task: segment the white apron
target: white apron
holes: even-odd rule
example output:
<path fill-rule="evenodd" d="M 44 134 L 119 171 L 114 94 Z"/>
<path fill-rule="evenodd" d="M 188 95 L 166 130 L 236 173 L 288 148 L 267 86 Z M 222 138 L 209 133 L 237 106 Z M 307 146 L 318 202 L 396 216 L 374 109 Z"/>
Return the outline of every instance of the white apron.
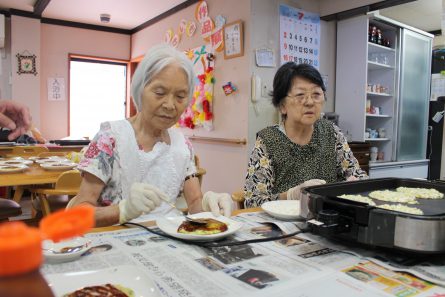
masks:
<path fill-rule="evenodd" d="M 130 192 L 131 185 L 136 182 L 146 183 L 156 187 L 167 195 L 169 201 L 174 204 L 182 188 L 190 158 L 190 151 L 186 145 L 185 138 L 180 132 L 174 129 L 168 129 L 171 144 L 169 145 L 163 142 L 157 142 L 149 153 L 139 149 L 133 128 L 127 120 L 110 122 L 112 131 L 116 138 L 116 147 L 119 154 L 119 161 L 122 186 L 122 199 L 128 199 Z M 178 211 L 163 201 L 160 206 L 148 214 L 142 216 L 132 221 L 144 221 L 156 219 L 154 217 L 181 215 Z"/>

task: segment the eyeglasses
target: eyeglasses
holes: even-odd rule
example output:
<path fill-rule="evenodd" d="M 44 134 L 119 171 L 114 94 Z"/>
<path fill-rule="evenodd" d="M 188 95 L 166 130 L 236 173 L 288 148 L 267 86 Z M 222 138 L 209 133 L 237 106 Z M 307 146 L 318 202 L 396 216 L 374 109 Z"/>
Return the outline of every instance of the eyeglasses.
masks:
<path fill-rule="evenodd" d="M 319 103 L 323 101 L 324 101 L 324 94 L 319 92 L 315 92 L 313 93 L 299 93 L 295 95 L 287 95 L 287 97 L 291 98 L 301 104 L 305 103 L 307 98 L 309 98 L 310 97 L 314 103 Z"/>

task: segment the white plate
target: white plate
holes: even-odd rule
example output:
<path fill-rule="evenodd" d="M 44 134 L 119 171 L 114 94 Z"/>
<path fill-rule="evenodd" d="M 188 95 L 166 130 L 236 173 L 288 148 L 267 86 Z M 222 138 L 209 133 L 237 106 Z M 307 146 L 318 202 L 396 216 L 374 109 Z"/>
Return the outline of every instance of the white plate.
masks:
<path fill-rule="evenodd" d="M 12 173 L 21 172 L 29 168 L 27 165 L 21 164 L 23 165 L 0 165 L 0 173 Z"/>
<path fill-rule="evenodd" d="M 61 263 L 66 262 L 73 261 L 77 259 L 88 249 L 90 245 L 90 241 L 83 237 L 75 237 L 75 238 L 68 240 L 61 241 L 57 243 L 50 240 L 44 240 L 42 244 L 43 253 L 46 263 Z M 80 249 L 70 253 L 62 253 L 60 254 L 52 252 L 48 250 L 59 251 L 64 248 L 72 247 L 76 247 L 78 246 L 82 246 Z"/>
<path fill-rule="evenodd" d="M 168 234 L 177 238 L 193 241 L 210 241 L 223 238 L 230 235 L 234 233 L 242 227 L 242 223 L 233 220 L 222 215 L 217 217 L 213 216 L 211 212 L 204 212 L 191 215 L 189 215 L 193 218 L 213 218 L 227 224 L 229 229 L 224 232 L 218 233 L 217 234 L 201 235 L 179 233 L 177 232 L 178 228 L 185 219 L 183 216 L 173 217 L 163 217 L 156 220 L 157 226 L 164 232 Z"/>
<path fill-rule="evenodd" d="M 134 296 L 143 297 L 156 297 L 161 296 L 154 281 L 146 275 L 146 273 L 136 266 L 119 266 L 102 270 L 84 271 L 59 274 L 52 274 L 44 275 L 55 296 L 62 296 L 73 292 L 84 287 L 90 286 L 110 284 L 115 285 L 121 285 L 134 291 Z"/>
<path fill-rule="evenodd" d="M 40 166 L 45 169 L 48 170 L 66 170 L 71 169 L 77 166 L 79 164 L 74 163 L 62 162 L 52 162 L 50 163 L 41 163 Z"/>
<path fill-rule="evenodd" d="M 72 162 L 66 158 L 62 157 L 52 156 L 54 157 L 36 157 L 34 160 L 35 162 L 40 164 L 45 163 L 53 163 L 68 162 Z"/>
<path fill-rule="evenodd" d="M 0 146 L 12 146 L 16 145 L 16 142 L 0 142 Z"/>
<path fill-rule="evenodd" d="M 291 220 L 300 218 L 300 200 L 278 200 L 276 201 L 270 201 L 263 204 L 261 206 L 264 211 L 270 215 L 276 218 L 286 220 Z"/>
<path fill-rule="evenodd" d="M 33 163 L 33 161 L 32 160 L 20 159 L 7 159 L 9 160 L 4 160 L 0 161 L 0 165 L 28 165 Z"/>

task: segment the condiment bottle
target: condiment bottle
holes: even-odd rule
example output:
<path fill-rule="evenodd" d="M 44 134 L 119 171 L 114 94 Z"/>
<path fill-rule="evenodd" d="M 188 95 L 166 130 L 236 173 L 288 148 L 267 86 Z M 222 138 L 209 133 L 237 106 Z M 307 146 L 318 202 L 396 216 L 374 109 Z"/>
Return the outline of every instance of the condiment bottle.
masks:
<path fill-rule="evenodd" d="M 32 297 L 54 296 L 43 276 L 39 273 L 39 268 L 43 260 L 42 249 L 41 244 L 43 239 L 50 239 L 56 242 L 60 240 L 82 235 L 94 226 L 94 208 L 89 206 L 80 206 L 68 210 L 64 210 L 56 212 L 44 218 L 40 223 L 38 228 L 30 227 L 19 221 L 13 222 L 8 222 L 0 224 L 0 297 L 23 297 L 34 296 Z"/>

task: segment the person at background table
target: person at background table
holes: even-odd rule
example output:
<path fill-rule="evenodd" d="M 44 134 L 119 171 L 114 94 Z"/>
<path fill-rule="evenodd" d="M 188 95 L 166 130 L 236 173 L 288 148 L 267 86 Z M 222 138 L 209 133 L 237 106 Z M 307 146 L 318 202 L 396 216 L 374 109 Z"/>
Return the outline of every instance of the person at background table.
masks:
<path fill-rule="evenodd" d="M 10 100 L 0 100 L 0 128 L 6 128 L 11 131 L 8 136 L 8 140 L 11 141 L 15 139 L 21 135 L 25 134 L 27 130 L 31 127 L 31 116 L 28 107 L 18 102 Z"/>
<path fill-rule="evenodd" d="M 277 200 L 296 200 L 301 198 L 301 189 L 310 186 L 340 181 L 362 179 L 368 178 L 367 174 L 362 170 L 348 145 L 345 137 L 337 126 L 320 117 L 324 104 L 326 87 L 318 70 L 307 64 L 298 65 L 292 62 L 288 62 L 280 67 L 275 75 L 273 82 L 272 102 L 281 115 L 281 124 L 265 128 L 257 133 L 256 143 L 250 156 L 244 190 L 245 202 L 245 207 L 256 207 L 268 201 Z"/>
<path fill-rule="evenodd" d="M 68 208 L 85 202 L 96 206 L 96 226 L 103 226 L 121 223 L 137 218 L 141 220 L 151 220 L 160 216 L 179 213 L 162 200 L 167 200 L 174 203 L 182 191 L 190 213 L 205 211 L 211 211 L 215 214 L 222 213 L 228 217 L 231 212 L 232 201 L 229 194 L 209 192 L 202 195 L 195 165 L 192 145 L 179 130 L 172 128 L 187 106 L 194 90 L 195 75 L 191 61 L 182 53 L 170 46 L 162 45 L 151 48 L 134 73 L 131 88 L 131 93 L 138 112 L 134 117 L 124 120 L 102 123 L 100 130 L 90 144 L 78 168 L 82 172 L 83 178 L 78 195 L 71 200 Z"/>

